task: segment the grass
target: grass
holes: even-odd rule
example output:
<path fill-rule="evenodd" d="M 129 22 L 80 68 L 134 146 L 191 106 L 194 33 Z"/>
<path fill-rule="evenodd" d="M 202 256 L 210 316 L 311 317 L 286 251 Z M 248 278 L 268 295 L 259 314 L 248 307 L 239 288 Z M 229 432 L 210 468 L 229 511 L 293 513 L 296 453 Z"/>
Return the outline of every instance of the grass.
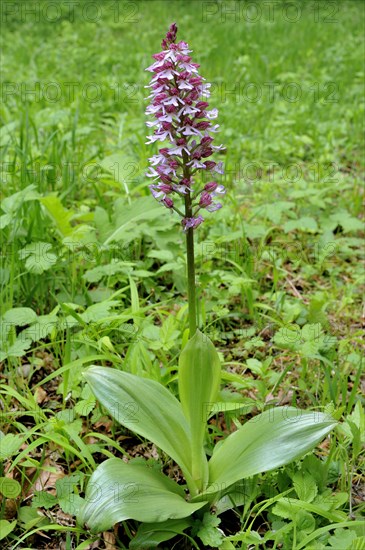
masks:
<path fill-rule="evenodd" d="M 88 548 L 94 538 L 73 520 L 92 467 L 108 456 L 153 457 L 156 451 L 116 425 L 102 412 L 82 378 L 83 368 L 96 362 L 159 380 L 176 391 L 176 369 L 181 340 L 188 336 L 183 236 L 176 220 L 151 199 L 144 174 L 152 148 L 145 146 L 145 88 L 149 78 L 144 71 L 170 23 L 178 22 L 180 37 L 188 41 L 203 74 L 212 84 L 212 106 L 219 108 L 220 140 L 227 148 L 223 181 L 228 190 L 223 209 L 210 217 L 198 231 L 196 245 L 200 324 L 221 352 L 223 367 L 222 399 L 242 403 L 242 411 L 249 416 L 271 404 L 287 404 L 332 411 L 341 422 L 334 435 L 301 462 L 247 482 L 239 492 L 235 513 L 222 512 L 220 527 L 226 536 L 221 548 L 345 549 L 362 548 L 361 529 L 364 419 L 363 410 L 361 295 L 363 280 L 362 230 L 363 170 L 363 47 L 364 3 L 357 1 L 276 3 L 251 2 L 137 1 L 129 2 L 81 2 L 69 11 L 64 3 L 12 2 L 3 3 L 3 103 L 1 109 L 2 185 L 1 344 L 2 470 L 0 480 L 3 548 Z M 99 536 L 106 547 L 126 548 L 136 529 L 135 522 L 124 522 L 119 529 Z M 211 438 L 233 429 L 238 413 L 219 413 L 211 422 Z M 283 494 L 304 501 L 300 512 L 287 507 Z M 175 540 L 177 545 L 203 547 L 200 538 Z M 160 465 L 178 479 L 179 473 L 160 455 Z M 313 490 L 305 495 L 301 484 Z"/>

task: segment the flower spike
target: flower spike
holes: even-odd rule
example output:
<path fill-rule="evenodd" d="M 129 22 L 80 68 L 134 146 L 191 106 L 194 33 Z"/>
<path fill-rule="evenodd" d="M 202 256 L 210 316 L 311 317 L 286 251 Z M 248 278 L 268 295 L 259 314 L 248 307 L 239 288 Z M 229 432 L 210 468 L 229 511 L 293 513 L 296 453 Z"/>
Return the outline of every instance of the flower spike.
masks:
<path fill-rule="evenodd" d="M 150 158 L 150 166 L 146 176 L 154 179 L 150 189 L 153 196 L 168 209 L 181 213 L 174 205 L 175 198 L 185 201 L 185 214 L 182 218 L 182 225 L 185 231 L 198 227 L 205 220 L 198 212 L 202 209 L 212 212 L 221 208 L 221 204 L 215 200 L 217 194 L 224 195 L 225 188 L 213 181 L 208 183 L 200 190 L 193 189 L 197 186 L 196 180 L 198 172 L 223 174 L 223 163 L 206 160 L 216 152 L 224 149 L 222 145 L 214 147 L 212 135 L 220 128 L 211 122 L 218 117 L 218 109 L 208 110 L 209 106 L 207 100 L 210 95 L 210 86 L 198 72 L 199 65 L 192 62 L 188 44 L 182 41 L 176 42 L 178 26 L 173 22 L 162 42 L 162 51 L 153 55 L 154 63 L 145 70 L 153 73 L 150 85 L 151 92 L 148 98 L 150 102 L 145 114 L 152 116 L 154 120 L 145 123 L 155 131 L 148 138 L 147 144 L 158 142 L 169 142 L 160 148 L 158 153 Z"/>

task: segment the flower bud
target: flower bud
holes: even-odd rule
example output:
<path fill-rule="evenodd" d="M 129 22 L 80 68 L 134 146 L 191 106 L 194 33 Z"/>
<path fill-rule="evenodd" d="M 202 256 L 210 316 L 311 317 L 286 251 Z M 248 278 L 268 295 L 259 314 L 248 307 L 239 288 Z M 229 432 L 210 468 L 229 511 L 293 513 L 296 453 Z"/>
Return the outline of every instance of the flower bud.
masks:
<path fill-rule="evenodd" d="M 199 205 L 202 208 L 204 208 L 208 206 L 212 203 L 212 198 L 210 194 L 208 192 L 204 191 L 203 191 L 200 198 Z"/>
<path fill-rule="evenodd" d="M 172 208 L 173 206 L 173 200 L 171 198 L 167 197 L 165 197 L 162 201 L 163 204 L 168 208 Z"/>
<path fill-rule="evenodd" d="M 212 181 L 212 182 L 207 183 L 204 187 L 204 190 L 208 192 L 212 192 L 215 191 L 218 186 L 217 182 Z"/>

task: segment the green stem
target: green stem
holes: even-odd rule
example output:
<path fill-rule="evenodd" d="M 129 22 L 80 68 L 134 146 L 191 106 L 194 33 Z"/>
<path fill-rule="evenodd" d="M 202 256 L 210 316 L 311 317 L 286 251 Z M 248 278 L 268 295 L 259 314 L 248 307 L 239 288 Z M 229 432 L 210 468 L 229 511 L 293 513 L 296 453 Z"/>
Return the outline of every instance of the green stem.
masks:
<path fill-rule="evenodd" d="M 194 237 L 193 230 L 191 227 L 187 232 L 186 238 L 187 256 L 187 267 L 188 289 L 189 322 L 190 336 L 191 337 L 195 334 L 197 327 L 196 299 L 195 286 L 195 275 L 194 252 Z"/>
<path fill-rule="evenodd" d="M 189 327 L 190 338 L 193 337 L 197 329 L 196 293 L 195 276 L 194 242 L 194 232 L 193 228 L 189 228 L 186 233 L 187 270 L 188 288 Z M 193 215 L 192 208 L 192 198 L 190 192 L 187 192 L 185 196 L 185 217 L 190 219 Z M 184 178 L 189 179 L 191 176 L 189 167 L 187 165 L 188 158 L 186 152 L 183 150 L 183 170 Z"/>

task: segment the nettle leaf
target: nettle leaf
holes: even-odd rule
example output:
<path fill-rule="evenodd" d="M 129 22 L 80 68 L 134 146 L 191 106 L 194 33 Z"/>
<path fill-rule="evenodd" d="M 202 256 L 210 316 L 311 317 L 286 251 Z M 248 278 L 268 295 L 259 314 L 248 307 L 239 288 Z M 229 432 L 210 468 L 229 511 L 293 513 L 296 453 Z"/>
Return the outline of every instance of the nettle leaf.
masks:
<path fill-rule="evenodd" d="M 209 415 L 217 400 L 221 378 L 221 367 L 219 357 L 210 339 L 198 330 L 188 342 L 179 357 L 179 394 L 182 408 L 190 426 L 192 440 L 194 477 L 200 488 L 208 479 L 208 469 L 203 447 L 204 440 L 207 428 L 207 422 Z"/>
<path fill-rule="evenodd" d="M 355 531 L 349 529 L 339 528 L 335 530 L 333 535 L 329 539 L 329 543 L 331 547 L 338 550 L 339 548 L 347 550 L 353 548 L 352 543 L 357 537 Z"/>
<path fill-rule="evenodd" d="M 16 340 L 11 346 L 7 347 L 5 345 L 5 350 L 2 348 L 0 351 L 0 361 L 2 361 L 9 357 L 22 357 L 31 346 L 32 343 L 31 340 L 21 338 Z"/>
<path fill-rule="evenodd" d="M 334 338 L 329 338 L 324 332 L 320 323 L 308 323 L 301 328 L 296 324 L 290 324 L 284 327 L 281 327 L 276 333 L 273 339 L 276 345 L 280 348 L 296 351 L 305 357 L 310 357 L 317 356 L 319 352 L 332 346 L 335 342 Z"/>
<path fill-rule="evenodd" d="M 197 535 L 201 540 L 205 546 L 216 548 L 220 547 L 223 539 L 222 532 L 217 528 L 222 521 L 217 517 L 208 512 L 204 514 L 199 530 L 197 531 Z"/>
<path fill-rule="evenodd" d="M 174 254 L 169 250 L 157 250 L 153 249 L 148 253 L 147 257 L 151 258 L 155 258 L 164 262 L 174 261 Z"/>
<path fill-rule="evenodd" d="M 35 242 L 29 244 L 18 252 L 21 260 L 25 260 L 25 266 L 28 271 L 35 274 L 41 274 L 45 271 L 51 268 L 57 261 L 57 256 L 51 252 L 52 246 L 50 243 L 44 242 Z"/>
<path fill-rule="evenodd" d="M 308 534 L 314 531 L 316 523 L 314 518 L 312 514 L 298 507 L 293 506 L 290 499 L 280 499 L 275 505 L 272 509 L 272 511 L 275 515 L 295 522 L 296 527 L 298 531 L 302 531 L 303 534 Z"/>
<path fill-rule="evenodd" d="M 329 218 L 329 224 L 328 222 L 329 227 L 333 230 L 338 226 L 339 226 L 343 229 L 344 233 L 355 231 L 362 231 L 364 226 L 363 225 L 363 221 L 357 218 L 352 216 L 349 212 L 345 210 L 341 210 L 332 214 Z"/>
<path fill-rule="evenodd" d="M 94 394 L 101 403 L 119 423 L 138 434 L 150 440 L 163 450 L 181 466 L 185 476 L 189 477 L 192 461 L 191 454 L 190 431 L 179 402 L 166 388 L 156 381 L 139 377 L 129 373 L 123 372 L 111 368 L 93 366 L 86 371 L 84 375 Z"/>
<path fill-rule="evenodd" d="M 104 265 L 100 265 L 90 269 L 86 271 L 83 275 L 83 279 L 90 283 L 98 282 L 104 277 L 110 277 L 117 274 L 122 273 L 125 277 L 127 279 L 128 274 L 132 272 L 133 267 L 136 264 L 132 262 L 118 261 L 112 261 L 111 263 Z"/>
<path fill-rule="evenodd" d="M 81 416 L 88 416 L 90 413 L 95 407 L 96 401 L 94 397 L 91 397 L 85 400 L 79 400 L 76 404 L 74 408 L 76 413 Z"/>
<path fill-rule="evenodd" d="M 163 322 L 160 332 L 160 339 L 163 349 L 167 351 L 175 346 L 178 339 L 180 335 L 180 331 L 178 329 L 178 324 L 174 316 L 168 316 Z"/>
<path fill-rule="evenodd" d="M 37 315 L 31 308 L 25 307 L 16 307 L 18 308 L 13 308 L 7 311 L 3 316 L 3 322 L 8 323 L 15 326 L 22 326 L 33 323 L 37 319 Z"/>
<path fill-rule="evenodd" d="M 300 513 L 305 510 L 305 511 L 319 515 L 328 519 L 333 522 L 340 522 L 346 520 L 346 513 L 339 511 L 325 509 L 321 506 L 314 503 L 308 503 L 304 501 L 287 497 L 285 497 L 280 499 L 272 509 L 273 513 L 284 518 L 293 519 Z"/>
<path fill-rule="evenodd" d="M 31 325 L 22 331 L 18 336 L 25 340 L 38 341 L 45 338 L 57 330 L 59 322 L 57 315 L 57 311 L 55 309 L 53 312 L 47 315 L 38 316 L 35 321 L 31 323 Z"/>
<path fill-rule="evenodd" d="M 85 500 L 78 517 L 78 521 L 82 524 L 87 524 L 93 532 L 105 531 L 117 523 L 127 519 L 150 523 L 167 521 L 169 519 L 178 519 L 188 517 L 207 503 L 203 502 L 192 504 L 184 500 L 184 489 L 166 476 L 142 463 L 126 463 L 120 459 L 112 458 L 100 464 L 91 477 L 86 491 Z"/>
<path fill-rule="evenodd" d="M 284 213 L 294 208 L 295 204 L 294 202 L 282 201 L 277 201 L 275 204 L 275 208 L 272 207 L 272 203 L 262 204 L 252 209 L 252 214 L 255 216 L 260 216 L 268 219 L 275 224 L 279 224 L 281 220 Z M 241 236 L 240 234 L 238 238 Z"/>
<path fill-rule="evenodd" d="M 299 499 L 308 502 L 312 502 L 318 493 L 318 489 L 315 481 L 310 473 L 304 471 L 300 471 L 293 474 L 292 478 L 294 486 L 295 491 Z"/>
<path fill-rule="evenodd" d="M 35 491 L 32 500 L 31 506 L 34 508 L 40 508 L 49 509 L 55 506 L 58 502 L 58 501 L 57 497 L 52 494 L 47 492 L 48 491 Z"/>
<path fill-rule="evenodd" d="M 84 312 L 80 314 L 80 318 L 86 323 L 96 322 L 102 320 L 110 314 L 110 310 L 121 304 L 116 300 L 104 300 L 104 301 L 94 304 L 88 307 Z"/>
<path fill-rule="evenodd" d="M 277 407 L 266 411 L 250 420 L 229 436 L 224 442 L 217 446 L 209 463 L 210 479 L 212 486 L 212 490 L 216 491 L 216 486 L 228 486 L 241 479 L 252 476 L 258 473 L 274 469 L 289 463 L 303 455 L 312 449 L 338 424 L 331 416 L 321 413 L 304 411 L 290 407 Z"/>
<path fill-rule="evenodd" d="M 71 494 L 70 496 L 59 498 L 59 504 L 63 512 L 70 515 L 76 516 L 81 510 L 84 504 L 84 500 L 77 494 Z"/>
<path fill-rule="evenodd" d="M 316 524 L 316 522 L 314 516 L 310 513 L 304 510 L 299 510 L 296 517 L 296 524 L 298 531 L 300 531 L 305 534 L 308 534 L 314 531 Z"/>
<path fill-rule="evenodd" d="M 306 232 L 314 232 L 314 233 L 318 231 L 318 227 L 317 223 L 315 219 L 311 217 L 306 216 L 293 220 L 287 221 L 283 227 L 285 232 L 288 233 L 294 230 L 298 230 Z"/>

